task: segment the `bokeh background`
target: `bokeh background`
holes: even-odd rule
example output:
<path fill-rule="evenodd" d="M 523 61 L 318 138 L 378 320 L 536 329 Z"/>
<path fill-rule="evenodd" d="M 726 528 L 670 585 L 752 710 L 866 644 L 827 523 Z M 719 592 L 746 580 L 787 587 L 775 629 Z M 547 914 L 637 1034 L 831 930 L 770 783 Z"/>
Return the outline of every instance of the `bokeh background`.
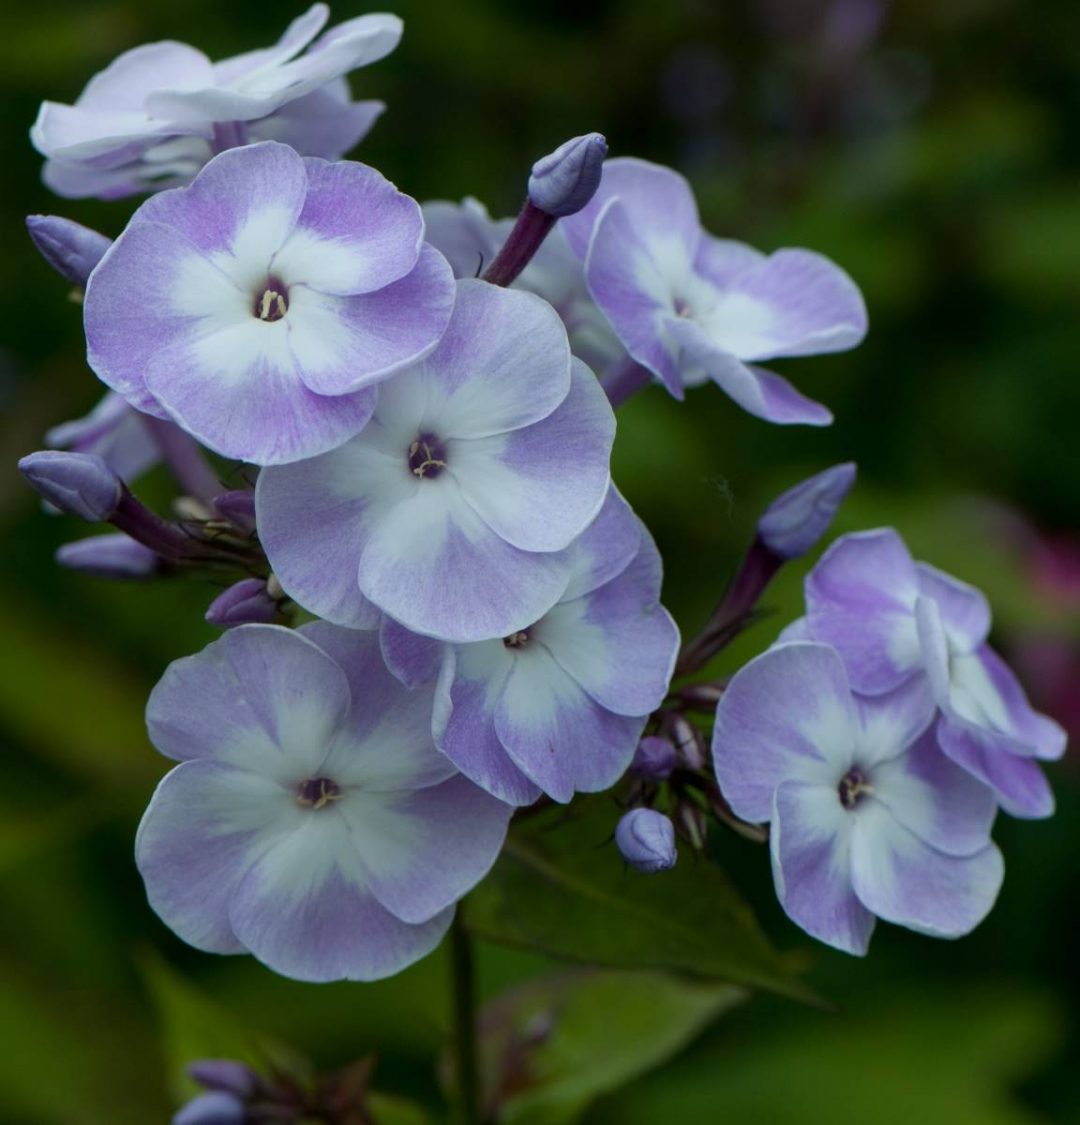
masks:
<path fill-rule="evenodd" d="M 837 415 L 830 430 L 770 428 L 706 388 L 682 406 L 653 389 L 621 410 L 615 477 L 656 534 L 667 562 L 666 599 L 686 632 L 702 621 L 771 495 L 837 460 L 857 459 L 861 477 L 836 530 L 894 524 L 919 556 L 984 587 L 995 606 L 995 640 L 1021 671 L 1035 700 L 1077 732 L 1080 715 L 1080 541 L 1077 536 L 1080 393 L 1080 6 L 1073 0 L 532 0 L 398 0 L 407 35 L 395 55 L 353 76 L 354 89 L 391 107 L 357 153 L 419 199 L 478 196 L 498 215 L 516 210 L 530 162 L 570 135 L 600 129 L 616 154 L 634 154 L 677 166 L 693 180 L 707 228 L 766 248 L 805 244 L 841 262 L 861 284 L 872 316 L 869 340 L 854 353 L 776 365 Z M 144 1125 L 168 1120 L 184 1055 L 247 1034 L 270 1037 L 333 1067 L 377 1048 L 379 1086 L 437 1105 L 433 1062 L 450 1021 L 442 953 L 391 981 L 371 986 L 303 986 L 276 978 L 249 959 L 204 957 L 180 945 L 147 908 L 131 856 L 135 824 L 164 765 L 144 737 L 142 703 L 166 663 L 213 639 L 201 616 L 212 593 L 198 584 L 109 585 L 54 568 L 54 548 L 88 529 L 44 514 L 13 468 L 51 424 L 86 412 L 101 392 L 84 359 L 79 311 L 24 236 L 24 214 L 57 211 L 116 235 L 131 206 L 56 200 L 42 186 L 27 131 L 42 97 L 71 102 L 90 76 L 124 48 L 162 37 L 188 40 L 218 57 L 270 43 L 301 8 L 282 0 L 45 0 L 8 7 L 0 19 L 0 121 L 5 161 L 0 218 L 0 593 L 0 1120 L 17 1125 Z M 865 962 L 810 946 L 774 905 L 764 850 L 722 835 L 716 850 L 781 946 L 806 951 L 809 978 L 833 1006 L 828 1012 L 762 998 L 735 1007 L 661 1066 L 593 1102 L 588 1125 L 666 1121 L 987 1125 L 1080 1121 L 1080 943 L 1077 939 L 1080 771 L 1069 759 L 1051 771 L 1060 807 L 1050 823 L 1000 822 L 996 834 L 1008 861 L 999 907 L 971 939 L 942 944 L 882 925 Z M 760 650 L 797 611 L 802 570 L 792 566 L 769 597 L 776 611 L 726 657 L 729 668 Z M 484 947 L 480 979 L 486 993 L 545 968 L 540 959 Z M 168 485 L 151 476 L 142 494 L 165 502 Z M 333 6 L 335 20 L 361 13 L 353 2 Z"/>

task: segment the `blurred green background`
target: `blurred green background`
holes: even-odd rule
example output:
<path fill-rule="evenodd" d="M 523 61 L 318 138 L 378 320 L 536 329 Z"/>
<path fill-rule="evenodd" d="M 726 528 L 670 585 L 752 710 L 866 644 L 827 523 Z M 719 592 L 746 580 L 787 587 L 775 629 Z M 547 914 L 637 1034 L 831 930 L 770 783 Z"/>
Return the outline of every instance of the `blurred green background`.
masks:
<path fill-rule="evenodd" d="M 1025 673 L 1033 697 L 1077 729 L 1080 549 L 1076 535 L 1080 332 L 1080 6 L 1073 0 L 726 0 L 546 0 L 400 0 L 406 38 L 392 57 L 353 76 L 354 91 L 391 107 L 357 153 L 419 199 L 478 196 L 498 215 L 516 210 L 530 162 L 572 134 L 603 130 L 613 150 L 676 165 L 693 179 L 707 228 L 764 248 L 805 244 L 841 262 L 862 285 L 872 317 L 869 340 L 854 353 L 776 365 L 837 415 L 828 430 L 769 428 L 706 388 L 681 406 L 653 389 L 621 411 L 615 477 L 656 534 L 667 563 L 666 598 L 686 633 L 702 621 L 770 496 L 816 470 L 853 457 L 861 477 L 837 530 L 895 524 L 919 556 L 985 587 L 996 609 L 995 640 Z M 378 1086 L 436 1105 L 434 1059 L 449 1023 L 442 952 L 389 983 L 312 987 L 277 979 L 250 959 L 204 957 L 180 945 L 147 908 L 131 856 L 135 824 L 164 765 L 144 737 L 142 703 L 166 663 L 213 639 L 201 616 L 212 592 L 184 581 L 123 588 L 58 571 L 51 553 L 87 529 L 44 514 L 13 468 L 49 425 L 85 412 L 102 391 L 85 365 L 79 313 L 24 235 L 24 214 L 53 211 L 118 234 L 132 204 L 57 201 L 43 187 L 26 133 L 42 97 L 72 102 L 88 78 L 124 48 L 166 36 L 192 42 L 217 58 L 271 42 L 300 8 L 278 0 L 44 0 L 0 15 L 0 108 L 5 158 L 0 218 L 0 411 L 3 628 L 0 671 L 0 1121 L 23 1125 L 163 1123 L 173 1108 L 178 1059 L 249 1033 L 274 1037 L 329 1067 L 378 1049 Z M 1080 1120 L 1080 965 L 1075 918 L 1080 826 L 1080 774 L 1069 760 L 1051 770 L 1060 809 L 1051 823 L 1000 822 L 996 832 L 1009 872 L 998 908 L 971 939 L 945 944 L 881 926 L 866 962 L 810 946 L 776 908 L 763 849 L 723 835 L 716 849 L 778 943 L 807 953 L 810 980 L 834 1005 L 828 1012 L 760 998 L 672 1038 L 673 1061 L 594 1101 L 588 1125 L 677 1121 L 850 1122 L 999 1125 Z M 726 657 L 730 668 L 762 648 L 798 610 L 801 571 L 792 567 L 769 596 L 777 611 Z M 541 960 L 484 947 L 480 973 L 486 993 L 545 968 Z M 659 1008 L 646 982 L 618 985 L 647 1014 Z M 143 494 L 165 502 L 168 486 L 151 477 Z M 364 10 L 337 4 L 335 20 Z"/>

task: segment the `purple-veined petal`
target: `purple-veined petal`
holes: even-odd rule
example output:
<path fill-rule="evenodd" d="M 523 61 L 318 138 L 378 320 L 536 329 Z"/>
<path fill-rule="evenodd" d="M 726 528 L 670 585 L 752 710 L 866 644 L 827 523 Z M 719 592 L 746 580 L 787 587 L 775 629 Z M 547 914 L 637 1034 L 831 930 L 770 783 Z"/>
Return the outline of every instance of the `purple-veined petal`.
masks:
<path fill-rule="evenodd" d="M 918 590 L 915 566 L 900 536 L 890 528 L 845 535 L 832 544 L 806 579 L 807 624 L 814 638 L 834 646 L 842 655 L 854 690 L 871 694 L 891 690 L 918 669 L 922 660 L 913 612 Z"/>
<path fill-rule="evenodd" d="M 147 707 L 147 722 L 152 742 L 163 754 L 176 759 L 205 758 L 259 772 L 288 784 L 312 776 L 350 712 L 350 694 L 345 675 L 332 659 L 308 639 L 288 629 L 271 625 L 248 625 L 233 629 L 196 655 L 173 661 L 151 694 Z"/>
<path fill-rule="evenodd" d="M 984 642 L 989 632 L 991 623 L 991 611 L 985 596 L 976 588 L 924 563 L 916 563 L 918 587 L 921 594 L 937 603 L 943 625 L 947 634 L 951 652 L 971 653 Z"/>
<path fill-rule="evenodd" d="M 160 783 L 141 821 L 136 840 L 136 861 L 145 883 L 150 904 L 163 920 L 187 942 L 207 952 L 240 953 L 245 946 L 233 934 L 228 915 L 230 897 L 253 863 L 291 828 L 294 810 L 300 811 L 288 790 L 265 776 L 211 761 L 191 760 L 171 771 Z"/>
<path fill-rule="evenodd" d="M 597 515 L 610 485 L 609 461 L 615 430 L 614 414 L 597 380 L 581 361 L 573 359 L 571 389 L 561 404 L 546 418 L 506 434 L 455 442 L 450 470 L 459 482 L 466 502 L 500 538 L 525 551 L 557 551 L 566 548 Z"/>
<path fill-rule="evenodd" d="M 450 645 L 437 684 L 432 725 L 436 743 L 458 769 L 478 785 L 505 802 L 520 806 L 532 804 L 541 794 L 540 788 L 526 777 L 510 758 L 496 734 L 494 719 L 495 703 L 512 665 L 500 639 L 466 646 L 466 661 L 477 679 L 457 674 L 458 657 Z M 484 660 L 485 653 L 492 658 L 490 663 Z M 476 665 L 478 660 L 486 666 L 480 669 Z"/>
<path fill-rule="evenodd" d="M 835 651 L 818 643 L 797 642 L 774 647 L 748 663 L 733 677 L 718 705 L 712 741 L 713 760 L 720 788 L 736 814 L 756 824 L 770 820 L 774 793 L 780 784 L 790 780 L 830 787 L 835 797 L 837 783 L 852 763 L 859 734 L 859 718 L 844 668 Z"/>
<path fill-rule="evenodd" d="M 776 790 L 771 817 L 770 844 L 774 882 L 779 900 L 788 916 L 810 935 L 838 949 L 861 956 L 866 953 L 875 923 L 874 915 L 857 899 L 851 880 L 851 825 L 849 816 L 837 798 L 836 788 L 788 779 Z"/>
<path fill-rule="evenodd" d="M 513 809 L 463 777 L 458 775 L 434 787 L 393 795 L 379 794 L 377 800 L 363 800 L 364 794 L 351 795 L 339 805 L 361 856 L 371 893 L 394 915 L 412 924 L 423 923 L 457 901 L 483 878 L 498 856 Z"/>
<path fill-rule="evenodd" d="M 936 713 L 934 696 L 925 677 L 913 677 L 890 692 L 874 696 L 855 697 L 859 720 L 858 750 L 856 757 L 859 764 L 868 767 L 876 767 L 878 763 L 894 759 L 902 755 L 929 727 Z"/>
<path fill-rule="evenodd" d="M 612 482 L 600 511 L 596 517 L 567 550 L 571 575 L 561 600 L 568 601 L 586 595 L 619 575 L 631 564 L 641 551 L 643 538 L 648 532 Z"/>
<path fill-rule="evenodd" d="M 929 729 L 903 755 L 877 764 L 873 770 L 874 799 L 882 804 L 897 821 L 930 847 L 950 855 L 968 856 L 983 849 L 988 842 L 998 803 L 992 789 L 951 762 L 939 749 L 936 731 Z"/>
<path fill-rule="evenodd" d="M 365 137 L 386 109 L 385 103 L 377 100 L 352 101 L 347 81 L 343 78 L 281 107 L 271 115 L 248 125 L 250 142 L 269 140 L 287 144 L 303 156 L 312 156 L 332 160 L 339 159 Z"/>
<path fill-rule="evenodd" d="M 665 319 L 664 330 L 681 350 L 680 366 L 692 364 L 701 368 L 722 390 L 747 412 L 776 424 L 829 425 L 833 419 L 828 409 L 801 394 L 786 380 L 772 372 L 744 363 L 724 347 L 722 340 L 710 335 L 709 329 L 695 320 L 670 316 Z"/>
<path fill-rule="evenodd" d="M 930 846 L 901 824 L 884 805 L 868 800 L 855 816 L 851 839 L 851 880 L 861 903 L 883 919 L 932 936 L 957 937 L 968 933 L 986 917 L 995 901 L 1003 879 L 1004 867 L 1000 851 L 991 843 L 969 856 L 946 855 Z"/>
<path fill-rule="evenodd" d="M 379 629 L 379 641 L 381 654 L 387 667 L 396 678 L 407 687 L 412 688 L 428 683 L 437 677 L 442 664 L 445 646 L 439 641 L 411 632 L 384 614 Z"/>

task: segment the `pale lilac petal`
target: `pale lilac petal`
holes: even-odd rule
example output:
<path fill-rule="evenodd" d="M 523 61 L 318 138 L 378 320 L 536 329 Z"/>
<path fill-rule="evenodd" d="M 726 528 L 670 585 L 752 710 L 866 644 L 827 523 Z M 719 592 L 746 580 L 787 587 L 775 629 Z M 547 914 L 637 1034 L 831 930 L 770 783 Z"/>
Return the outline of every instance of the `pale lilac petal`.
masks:
<path fill-rule="evenodd" d="M 985 644 L 969 657 L 954 659 L 954 681 L 953 706 L 964 716 L 972 719 L 981 712 L 996 728 L 1013 735 L 1041 760 L 1056 760 L 1062 756 L 1066 747 L 1067 735 L 1061 725 L 1031 707 L 1023 688 L 1009 667 L 990 646 Z"/>
<path fill-rule="evenodd" d="M 766 255 L 747 244 L 733 240 L 716 238 L 703 231 L 694 262 L 694 273 L 706 280 L 717 290 L 725 289 L 737 276 L 766 261 Z"/>
<path fill-rule="evenodd" d="M 650 247 L 657 247 L 689 265 L 696 253 L 701 233 L 697 206 L 692 189 L 683 176 L 669 168 L 635 158 L 616 158 L 604 162 L 600 187 L 588 205 L 576 214 L 565 218 L 560 223 L 575 253 L 584 261 L 597 220 L 609 200 L 618 199 L 633 229 L 639 231 Z"/>
<path fill-rule="evenodd" d="M 860 956 L 866 954 L 875 923 L 874 915 L 856 898 L 850 871 L 851 820 L 838 799 L 835 787 L 788 779 L 776 791 L 771 813 L 770 844 L 774 882 L 779 900 L 788 916 L 810 935 L 838 949 Z"/>
<path fill-rule="evenodd" d="M 701 320 L 709 336 L 726 351 L 746 361 L 821 354 L 846 350 L 860 343 L 867 331 L 867 310 L 857 286 L 845 272 L 822 255 L 803 249 L 785 249 L 774 253 L 729 279 Z"/>
<path fill-rule="evenodd" d="M 928 597 L 919 596 L 915 602 L 914 615 L 923 668 L 938 706 L 949 710 L 953 689 L 950 680 L 950 660 L 948 639 L 937 603 Z"/>
<path fill-rule="evenodd" d="M 934 696 L 926 677 L 915 676 L 889 692 L 873 696 L 855 696 L 855 703 L 859 718 L 859 728 L 857 760 L 861 766 L 874 767 L 879 763 L 894 759 L 903 754 L 929 727 L 936 713 Z"/>
<path fill-rule="evenodd" d="M 571 577 L 561 600 L 569 601 L 587 594 L 610 581 L 625 570 L 641 551 L 643 537 L 649 533 L 612 482 L 601 510 L 596 517 L 566 551 L 570 561 Z"/>
<path fill-rule="evenodd" d="M 261 856 L 234 890 L 229 903 L 229 920 L 238 939 L 260 960 L 279 973 L 299 980 L 324 981 L 341 979 L 372 980 L 391 975 L 433 950 L 448 929 L 454 910 L 450 908 L 418 926 L 406 924 L 384 909 L 364 885 L 364 869 L 358 850 L 350 845 L 349 825 L 337 806 L 306 815 L 302 824 Z"/>
<path fill-rule="evenodd" d="M 780 783 L 791 780 L 830 787 L 835 797 L 837 783 L 852 762 L 859 733 L 859 718 L 843 665 L 835 651 L 822 644 L 799 642 L 775 646 L 740 669 L 727 687 L 718 706 L 712 740 L 713 759 L 719 787 L 737 815 L 756 824 L 770 820 L 774 792 Z"/>
<path fill-rule="evenodd" d="M 155 399 L 182 428 L 222 456 L 264 465 L 283 464 L 308 458 L 336 448 L 363 429 L 375 409 L 376 393 L 372 387 L 330 397 L 314 393 L 305 384 L 306 371 L 300 368 L 288 345 L 287 318 L 270 324 L 250 315 L 233 326 L 201 337 L 193 335 L 157 349 L 146 371 L 147 386 Z"/>
<path fill-rule="evenodd" d="M 494 720 L 494 705 L 512 663 L 507 660 L 502 677 L 491 681 L 470 679 L 456 675 L 457 661 L 452 649 L 441 670 L 436 691 L 433 720 L 433 733 L 438 746 L 461 772 L 490 793 L 509 804 L 521 806 L 533 804 L 542 791 L 515 766 L 496 734 Z M 474 649 L 493 647 L 503 648 L 501 639 L 468 647 Z"/>
<path fill-rule="evenodd" d="M 228 915 L 230 898 L 252 864 L 288 830 L 293 796 L 269 778 L 215 762 L 195 760 L 182 763 L 161 781 L 140 823 L 135 846 L 136 863 L 145 882 L 151 907 L 184 940 L 205 952 L 240 953 L 245 947 L 233 934 Z"/>
<path fill-rule="evenodd" d="M 343 78 L 281 107 L 267 118 L 249 124 L 248 130 L 250 141 L 272 140 L 287 144 L 303 156 L 313 156 L 333 160 L 339 159 L 365 137 L 386 109 L 385 103 L 377 100 L 352 101 L 347 81 Z"/>
<path fill-rule="evenodd" d="M 507 434 L 461 441 L 454 446 L 451 469 L 468 504 L 500 538 L 525 551 L 557 551 L 566 548 L 597 515 L 610 485 L 609 461 L 615 432 L 615 419 L 610 404 L 594 375 L 578 359 L 573 359 L 570 393 L 548 417 Z"/>
<path fill-rule="evenodd" d="M 315 158 L 303 160 L 307 178 L 307 194 L 295 227 L 274 258 L 272 269 L 296 282 L 310 284 L 323 293 L 343 295 L 372 292 L 406 276 L 416 266 L 425 229 L 419 205 L 374 169 L 356 162 L 330 162 Z"/>
<path fill-rule="evenodd" d="M 802 395 L 786 380 L 772 372 L 746 364 L 726 349 L 723 339 L 711 335 L 709 328 L 692 319 L 668 316 L 665 320 L 664 331 L 682 350 L 680 366 L 697 365 L 730 397 L 747 412 L 776 424 L 829 425 L 833 415 L 822 405 Z"/>
<path fill-rule="evenodd" d="M 949 855 L 968 856 L 986 847 L 998 804 L 992 789 L 951 762 L 940 750 L 935 729 L 930 729 L 903 755 L 877 764 L 873 770 L 873 798 L 885 806 L 896 820 L 927 845 Z"/>
<path fill-rule="evenodd" d="M 424 203 L 422 207 L 425 223 L 425 238 L 447 258 L 456 278 L 477 278 L 494 257 L 506 235 L 491 218 L 483 204 L 470 197 L 458 204 L 440 200 Z M 546 240 L 541 249 L 548 244 Z"/>
<path fill-rule="evenodd" d="M 434 747 L 431 732 L 432 689 L 409 691 L 389 671 L 383 661 L 376 631 L 344 629 L 322 621 L 302 626 L 300 633 L 329 656 L 347 677 L 352 703 L 348 721 L 340 726 L 333 741 L 325 743 L 325 754 L 318 767 L 339 784 L 354 786 L 369 794 L 382 794 L 437 786 L 455 774 L 453 767 Z"/>
<path fill-rule="evenodd" d="M 413 924 L 427 921 L 460 898 L 485 876 L 499 854 L 513 809 L 459 775 L 431 788 L 365 801 L 362 794 L 351 795 L 340 804 L 363 863 L 371 893 L 396 916 Z"/>
<path fill-rule="evenodd" d="M 114 391 L 109 391 L 85 417 L 56 425 L 45 434 L 47 447 L 94 454 L 101 457 L 116 474 L 129 483 L 156 464 L 161 458 L 160 448 L 147 426 L 145 417 L 128 405 L 124 398 Z"/>
<path fill-rule="evenodd" d="M 925 563 L 916 563 L 917 577 L 920 594 L 936 602 L 953 652 L 970 653 L 985 641 L 991 626 L 991 611 L 986 598 L 979 590 Z"/>
<path fill-rule="evenodd" d="M 453 311 L 455 291 L 450 267 L 438 252 L 425 244 L 413 269 L 404 277 L 373 292 L 342 297 L 321 293 L 322 281 L 317 279 L 311 288 L 301 284 L 291 288 L 289 326 L 289 346 L 304 384 L 319 395 L 336 396 L 378 383 L 427 356 L 439 342 Z M 323 268 L 321 259 L 312 258 L 312 271 Z"/>
<path fill-rule="evenodd" d="M 407 411 L 411 423 L 425 425 L 437 419 L 443 439 L 487 437 L 522 428 L 546 418 L 565 400 L 571 385 L 571 357 L 564 327 L 552 307 L 531 293 L 502 289 L 481 281 L 459 279 L 453 316 L 436 349 L 408 381 L 396 380 L 385 388 L 379 413 Z"/>
<path fill-rule="evenodd" d="M 304 13 L 292 20 L 277 42 L 271 47 L 252 50 L 214 63 L 214 81 L 209 85 L 225 85 L 257 70 L 266 70 L 282 65 L 303 50 L 325 26 L 330 14 L 329 7 L 324 3 L 316 3 Z M 159 83 L 153 88 L 161 89 L 163 85 Z"/>
<path fill-rule="evenodd" d="M 232 149 L 215 156 L 201 171 L 196 181 L 187 187 L 151 196 L 136 211 L 131 223 L 156 222 L 175 228 L 204 253 L 216 255 L 219 266 L 227 271 L 233 258 L 242 266 L 254 251 L 263 269 L 293 231 L 304 204 L 308 181 L 303 159 L 290 147 L 270 141 Z"/>
<path fill-rule="evenodd" d="M 516 766 L 556 801 L 568 802 L 575 792 L 595 792 L 610 788 L 629 767 L 648 716 L 632 717 L 618 716 L 597 705 L 539 644 L 519 654 L 501 692 L 495 711 L 495 731 Z"/>
<path fill-rule="evenodd" d="M 255 493 L 259 537 L 278 579 L 289 596 L 310 612 L 338 625 L 356 628 L 378 628 L 381 612 L 361 594 L 357 581 L 356 566 L 363 526 L 365 499 L 354 490 L 355 481 L 361 480 L 372 470 L 369 447 L 356 442 L 349 442 L 330 453 L 279 468 L 264 468 L 258 476 Z"/>
<path fill-rule="evenodd" d="M 653 373 L 674 397 L 682 399 L 684 391 L 678 361 L 678 349 L 665 338 L 664 326 L 670 318 L 674 305 L 673 282 L 653 259 L 620 199 L 614 199 L 600 215 L 590 242 L 585 267 L 588 288 L 597 305 L 607 317 L 624 347 L 633 359 Z"/>
<path fill-rule="evenodd" d="M 992 843 L 970 856 L 957 857 L 937 851 L 907 829 L 882 804 L 868 800 L 855 817 L 851 840 L 851 877 L 859 901 L 880 918 L 932 936 L 955 937 L 967 934 L 984 919 L 994 904 L 1003 879 L 1004 867 L 1000 851 Z"/>
<path fill-rule="evenodd" d="M 442 662 L 445 646 L 440 642 L 410 631 L 388 617 L 384 616 L 379 629 L 380 650 L 387 667 L 405 686 L 411 688 L 428 683 L 438 675 Z"/>
<path fill-rule="evenodd" d="M 1013 816 L 1033 819 L 1044 818 L 1053 814 L 1055 806 L 1054 796 L 1037 760 L 1023 753 L 1024 748 L 1008 735 L 976 725 L 955 715 L 944 715 L 937 726 L 939 743 L 944 753 L 960 767 L 993 788 L 1003 808 Z"/>
<path fill-rule="evenodd" d="M 163 754 L 176 759 L 205 758 L 254 770 L 288 784 L 312 775 L 350 710 L 349 686 L 341 669 L 314 643 L 290 629 L 271 625 L 246 625 L 231 630 L 200 653 L 173 661 L 151 694 L 147 707 L 147 722 L 152 742 Z"/>
<path fill-rule="evenodd" d="M 806 579 L 807 624 L 814 638 L 832 645 L 842 654 L 854 690 L 873 694 L 891 690 L 919 668 L 922 660 L 913 612 L 918 590 L 916 568 L 900 536 L 890 528 L 845 535 L 831 545 Z"/>
<path fill-rule="evenodd" d="M 667 611 L 658 603 L 661 580 L 661 559 L 650 537 L 644 531 L 638 556 L 622 573 L 582 598 L 558 603 L 535 627 L 532 639 L 548 648 L 561 667 L 601 706 L 620 715 L 635 716 L 652 713 L 666 697 L 679 647 L 679 631 Z"/>
<path fill-rule="evenodd" d="M 376 512 L 373 506 L 365 523 L 359 558 L 359 587 L 364 596 L 411 630 L 446 640 L 462 642 L 505 636 L 534 623 L 557 599 L 566 585 L 566 562 L 556 553 L 543 554 L 518 550 L 491 531 L 456 492 L 456 482 L 439 480 L 420 483 L 410 499 Z"/>

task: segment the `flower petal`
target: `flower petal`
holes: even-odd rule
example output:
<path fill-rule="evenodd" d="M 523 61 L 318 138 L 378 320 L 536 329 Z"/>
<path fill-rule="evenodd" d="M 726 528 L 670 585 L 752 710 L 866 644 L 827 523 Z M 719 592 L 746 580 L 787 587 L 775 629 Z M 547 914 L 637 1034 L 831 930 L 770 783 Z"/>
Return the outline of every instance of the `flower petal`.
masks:
<path fill-rule="evenodd" d="M 917 579 L 920 593 L 936 602 L 953 652 L 966 653 L 972 652 L 984 642 L 990 630 L 991 612 L 986 598 L 979 590 L 925 563 L 916 563 Z"/>
<path fill-rule="evenodd" d="M 814 638 L 834 646 L 843 658 L 854 690 L 870 694 L 891 690 L 919 668 L 922 660 L 913 612 L 918 590 L 916 568 L 900 536 L 890 528 L 845 535 L 831 545 L 806 579 L 807 624 Z"/>
<path fill-rule="evenodd" d="M 609 403 L 594 375 L 578 359 L 573 359 L 571 390 L 561 404 L 546 418 L 506 434 L 455 442 L 449 470 L 460 483 L 465 501 L 502 540 L 525 551 L 557 551 L 568 547 L 597 516 L 610 484 L 609 462 L 615 431 L 615 418 Z"/>
<path fill-rule="evenodd" d="M 135 848 L 137 865 L 144 880 L 151 907 L 183 940 L 207 952 L 228 953 L 243 952 L 244 944 L 235 937 L 228 916 L 230 898 L 252 864 L 290 829 L 299 810 L 290 794 L 272 779 L 209 760 L 183 762 L 161 781 L 139 825 Z"/>
<path fill-rule="evenodd" d="M 780 784 L 792 780 L 828 787 L 836 798 L 836 785 L 852 762 L 859 733 L 859 718 L 843 666 L 836 652 L 822 644 L 798 642 L 776 646 L 746 664 L 732 679 L 718 705 L 712 743 L 714 765 L 720 788 L 737 815 L 755 823 L 767 822 L 772 812 L 774 792 Z"/>
<path fill-rule="evenodd" d="M 883 805 L 869 800 L 857 813 L 851 839 L 851 870 L 853 886 L 861 902 L 879 917 L 919 932 L 942 937 L 961 937 L 980 923 L 994 905 L 1005 871 L 1000 851 L 991 843 L 969 856 L 957 857 L 937 851 L 907 829 Z"/>
<path fill-rule="evenodd" d="M 771 817 L 770 846 L 775 887 L 783 909 L 794 922 L 812 936 L 840 950 L 860 956 L 866 954 L 875 923 L 874 915 L 858 900 L 852 886 L 850 867 L 851 819 L 838 800 L 835 788 L 790 779 L 777 788 Z"/>
<path fill-rule="evenodd" d="M 198 654 L 173 661 L 151 694 L 147 707 L 147 722 L 152 742 L 164 754 L 175 759 L 206 758 L 257 772 L 288 784 L 312 776 L 350 711 L 350 694 L 345 675 L 333 660 L 308 639 L 291 630 L 274 625 L 246 625 L 230 630 Z"/>

